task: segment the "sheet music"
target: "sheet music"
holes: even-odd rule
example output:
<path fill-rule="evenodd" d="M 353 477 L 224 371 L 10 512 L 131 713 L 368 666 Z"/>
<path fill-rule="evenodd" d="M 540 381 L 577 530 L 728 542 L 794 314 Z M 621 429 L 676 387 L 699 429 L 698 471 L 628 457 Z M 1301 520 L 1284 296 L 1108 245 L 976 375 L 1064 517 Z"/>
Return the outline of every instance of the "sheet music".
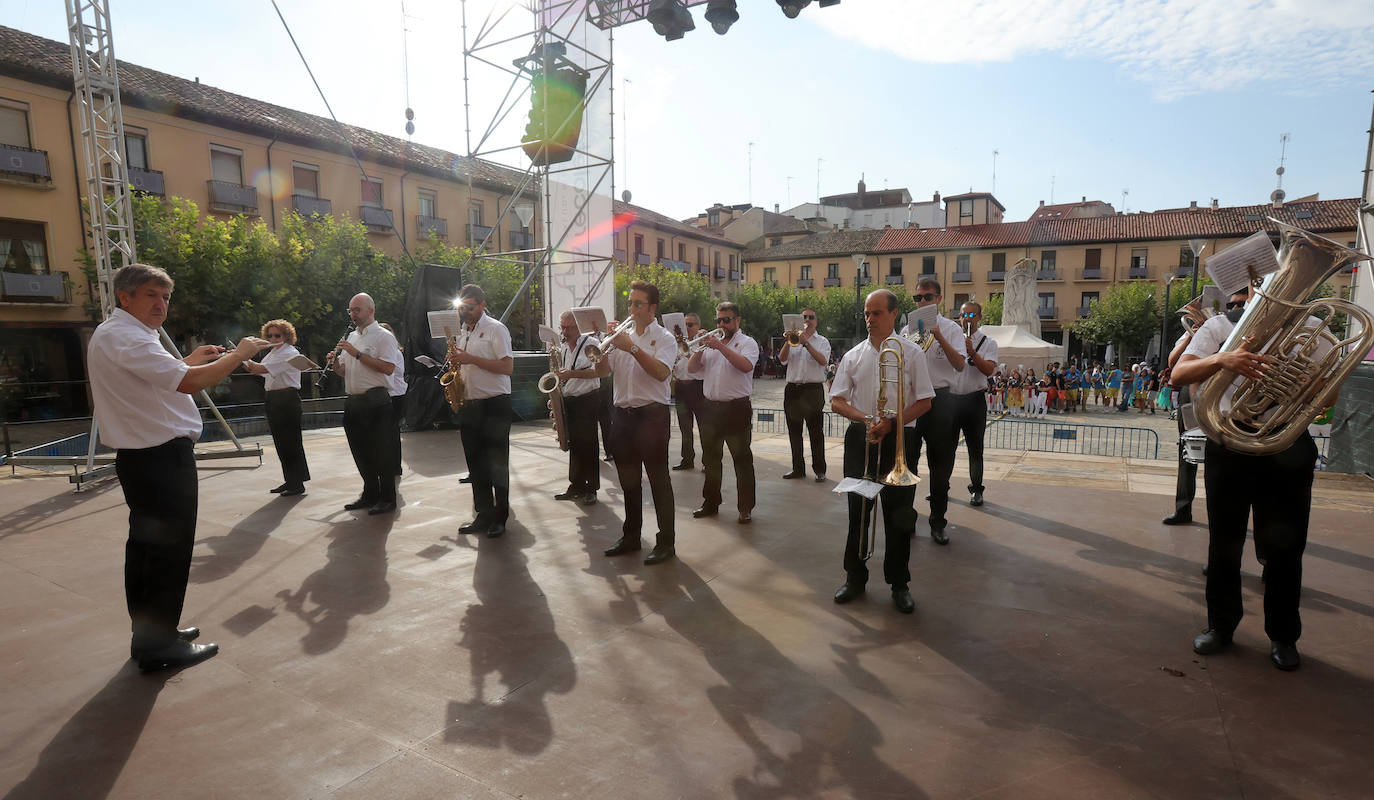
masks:
<path fill-rule="evenodd" d="M 801 332 L 804 328 L 804 321 L 801 314 L 783 314 L 782 317 L 784 332 L 789 331 L 796 331 Z"/>
<path fill-rule="evenodd" d="M 538 337 L 544 344 L 546 348 L 555 346 L 559 339 L 558 332 L 549 326 L 542 324 L 538 326 Z"/>
<path fill-rule="evenodd" d="M 301 353 L 289 359 L 287 363 L 293 368 L 304 371 L 319 369 L 319 366 Z"/>
<path fill-rule="evenodd" d="M 856 493 L 870 500 L 874 499 L 885 486 L 876 482 L 860 478 L 844 477 L 832 491 L 838 494 Z"/>
<path fill-rule="evenodd" d="M 938 304 L 932 303 L 918 308 L 907 314 L 907 325 L 912 332 L 918 331 L 918 320 L 923 326 L 922 331 L 933 332 L 939 312 Z"/>
<path fill-rule="evenodd" d="M 662 314 L 661 323 L 668 332 L 686 337 L 687 331 L 685 320 L 685 313 L 673 312 Z"/>
<path fill-rule="evenodd" d="M 1247 287 L 1252 279 L 1277 272 L 1279 268 L 1277 255 L 1266 232 L 1260 231 L 1232 246 L 1205 259 L 1204 264 L 1207 273 L 1225 297 Z"/>
<path fill-rule="evenodd" d="M 600 337 L 608 332 L 608 325 L 605 311 L 599 307 L 577 307 L 570 310 L 578 326 L 579 334 L 596 334 Z"/>
<path fill-rule="evenodd" d="M 462 321 L 460 313 L 456 310 L 441 310 L 427 312 L 431 338 L 443 339 L 449 336 L 457 336 L 462 334 Z"/>
<path fill-rule="evenodd" d="M 442 365 L 427 355 L 415 356 L 414 361 L 425 367 L 430 368 L 440 367 Z"/>

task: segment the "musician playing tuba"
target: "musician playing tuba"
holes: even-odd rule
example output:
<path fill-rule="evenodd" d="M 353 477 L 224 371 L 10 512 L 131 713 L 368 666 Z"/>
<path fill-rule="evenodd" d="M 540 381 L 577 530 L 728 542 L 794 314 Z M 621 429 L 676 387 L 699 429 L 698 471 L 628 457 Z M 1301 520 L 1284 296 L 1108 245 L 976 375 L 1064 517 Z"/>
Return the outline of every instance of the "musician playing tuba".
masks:
<path fill-rule="evenodd" d="M 895 468 L 897 435 L 903 436 L 905 456 L 914 465 L 919 457 L 920 440 L 916 433 L 916 420 L 929 410 L 934 393 L 923 352 L 904 337 L 891 337 L 899 314 L 896 295 L 885 288 L 870 292 L 863 307 L 869 338 L 850 349 L 840 361 L 830 392 L 832 410 L 851 421 L 844 438 L 843 474 L 847 478 L 881 478 Z M 884 578 L 891 588 L 893 604 L 899 612 L 909 614 L 916 608 L 908 587 L 910 543 L 917 517 L 914 507 L 916 486 L 887 486 L 880 491 L 885 535 Z M 872 508 L 860 494 L 850 493 L 848 532 L 844 554 L 845 583 L 834 593 L 835 603 L 847 603 L 864 592 L 868 576 L 866 557 L 860 546 Z M 887 376 L 894 382 L 901 379 L 904 408 L 878 408 L 881 352 L 889 348 L 900 348 L 902 363 L 900 374 Z M 895 405 L 896 391 L 885 391 L 886 400 Z"/>
<path fill-rule="evenodd" d="M 588 346 L 600 344 L 594 336 L 579 334 L 578 326 L 571 311 L 564 311 L 559 319 L 561 340 L 558 344 L 562 367 L 556 374 L 562 395 L 564 419 L 569 445 L 568 488 L 554 496 L 556 500 L 570 500 L 584 506 L 595 504 L 600 484 L 598 454 L 598 420 L 600 397 L 600 382 L 596 366 L 588 356 Z"/>

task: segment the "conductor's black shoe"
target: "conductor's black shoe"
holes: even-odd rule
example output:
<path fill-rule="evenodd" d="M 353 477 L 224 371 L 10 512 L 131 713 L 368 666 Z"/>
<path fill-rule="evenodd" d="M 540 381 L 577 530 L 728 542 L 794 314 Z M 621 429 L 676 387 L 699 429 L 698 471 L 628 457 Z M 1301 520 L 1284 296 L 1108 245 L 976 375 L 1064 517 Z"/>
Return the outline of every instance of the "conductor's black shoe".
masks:
<path fill-rule="evenodd" d="M 805 471 L 795 469 L 783 475 L 783 479 L 799 479 L 805 477 Z"/>
<path fill-rule="evenodd" d="M 270 493 L 278 494 L 283 492 L 289 487 L 290 483 L 284 483 L 270 490 L 269 489 Z"/>
<path fill-rule="evenodd" d="M 1270 660 L 1277 669 L 1284 671 L 1295 671 L 1301 666 L 1301 660 L 1295 643 L 1285 643 L 1276 641 L 1272 643 Z"/>
<path fill-rule="evenodd" d="M 969 505 L 974 507 L 978 507 L 984 504 L 983 492 L 980 490 L 971 493 Z"/>
<path fill-rule="evenodd" d="M 459 483 L 464 484 L 470 484 L 472 481 L 472 477 L 470 473 L 459 479 Z"/>
<path fill-rule="evenodd" d="M 708 505 L 704 504 L 692 512 L 692 516 L 695 518 L 701 518 L 713 516 L 716 516 L 718 512 L 718 506 Z"/>
<path fill-rule="evenodd" d="M 189 642 L 193 641 L 199 637 L 202 631 L 197 627 L 193 626 L 177 630 L 177 640 L 184 642 Z M 130 657 L 134 659 L 138 659 L 138 651 L 131 643 Z"/>
<path fill-rule="evenodd" d="M 667 561 L 675 557 L 675 550 L 672 545 L 655 545 L 655 546 L 644 560 L 644 564 L 649 565 L 653 565 Z"/>
<path fill-rule="evenodd" d="M 283 489 L 280 493 L 281 497 L 299 496 L 305 494 L 305 488 L 303 484 L 296 484 Z"/>
<path fill-rule="evenodd" d="M 1208 628 L 1195 638 L 1193 644 L 1194 652 L 1201 655 L 1212 655 L 1222 653 L 1232 645 L 1232 636 L 1221 632 L 1213 628 Z"/>
<path fill-rule="evenodd" d="M 937 527 L 932 525 L 930 532 L 931 537 L 937 544 L 944 545 L 948 545 L 950 540 L 945 530 L 945 526 L 941 525 Z"/>
<path fill-rule="evenodd" d="M 480 517 L 459 527 L 459 534 L 477 534 L 484 533 L 490 528 L 490 522 Z"/>
<path fill-rule="evenodd" d="M 1176 511 L 1162 519 L 1162 524 L 1167 525 L 1177 525 L 1190 524 L 1193 520 L 1190 512 Z"/>
<path fill-rule="evenodd" d="M 693 462 L 684 460 L 670 468 L 674 471 L 685 471 L 692 470 L 694 466 Z"/>
<path fill-rule="evenodd" d="M 501 536 L 505 533 L 506 527 L 504 522 L 495 522 L 487 530 L 485 534 L 487 538 L 497 538 Z"/>
<path fill-rule="evenodd" d="M 865 590 L 865 584 L 847 581 L 842 586 L 837 589 L 834 594 L 834 603 L 841 604 L 847 603 L 863 594 Z"/>
<path fill-rule="evenodd" d="M 627 553 L 640 551 L 642 547 L 641 539 L 628 539 L 623 537 L 611 547 L 604 550 L 603 553 L 606 556 L 615 556 Z"/>
<path fill-rule="evenodd" d="M 393 501 L 379 501 L 368 509 L 368 515 L 379 515 L 396 511 L 396 503 Z"/>
<path fill-rule="evenodd" d="M 900 613 L 907 614 L 913 613 L 915 609 L 915 602 L 908 588 L 903 587 L 892 589 L 892 598 L 894 606 Z"/>
<path fill-rule="evenodd" d="M 139 654 L 136 659 L 139 669 L 146 672 L 172 668 L 188 667 L 214 656 L 218 651 L 218 645 L 213 643 L 200 645 L 184 641 L 179 641 L 158 651 Z"/>
<path fill-rule="evenodd" d="M 356 510 L 365 508 L 369 508 L 377 502 L 375 499 L 361 496 L 354 501 L 345 505 L 344 510 Z"/>
<path fill-rule="evenodd" d="M 564 492 L 554 495 L 554 499 L 559 501 L 570 500 L 575 500 L 579 498 L 579 493 L 569 490 Z"/>

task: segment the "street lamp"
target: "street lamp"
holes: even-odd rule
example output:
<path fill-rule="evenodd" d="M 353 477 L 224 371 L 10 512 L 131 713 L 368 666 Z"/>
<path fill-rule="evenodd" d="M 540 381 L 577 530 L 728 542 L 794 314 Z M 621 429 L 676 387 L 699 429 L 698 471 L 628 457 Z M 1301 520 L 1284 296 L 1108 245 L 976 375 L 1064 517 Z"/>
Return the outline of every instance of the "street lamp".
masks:
<path fill-rule="evenodd" d="M 1192 273 L 1192 291 L 1189 297 L 1196 297 L 1198 293 L 1199 258 L 1207 244 L 1207 240 L 1198 238 L 1189 240 L 1188 244 L 1193 256 Z"/>
<path fill-rule="evenodd" d="M 1162 367 L 1166 367 L 1168 357 L 1165 353 L 1165 347 L 1167 347 L 1167 324 L 1169 316 L 1169 305 L 1171 301 L 1171 285 L 1178 276 L 1176 275 L 1170 275 L 1166 281 L 1166 290 L 1162 312 L 1160 346 L 1160 363 Z"/>
<path fill-rule="evenodd" d="M 856 292 L 856 336 L 860 339 L 864 338 L 865 321 L 863 311 L 863 301 L 861 295 L 862 288 L 866 283 L 866 264 L 867 254 L 853 253 L 852 258 L 856 266 L 855 288 Z"/>

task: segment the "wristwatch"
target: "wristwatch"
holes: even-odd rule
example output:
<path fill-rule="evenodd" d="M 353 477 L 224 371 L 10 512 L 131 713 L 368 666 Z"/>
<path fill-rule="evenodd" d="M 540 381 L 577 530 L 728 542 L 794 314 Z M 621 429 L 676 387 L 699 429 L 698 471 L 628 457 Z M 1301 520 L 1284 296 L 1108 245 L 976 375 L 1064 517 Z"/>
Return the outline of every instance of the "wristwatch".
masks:
<path fill-rule="evenodd" d="M 628 352 L 632 355 L 636 355 L 642 349 L 636 344 L 632 345 Z"/>

